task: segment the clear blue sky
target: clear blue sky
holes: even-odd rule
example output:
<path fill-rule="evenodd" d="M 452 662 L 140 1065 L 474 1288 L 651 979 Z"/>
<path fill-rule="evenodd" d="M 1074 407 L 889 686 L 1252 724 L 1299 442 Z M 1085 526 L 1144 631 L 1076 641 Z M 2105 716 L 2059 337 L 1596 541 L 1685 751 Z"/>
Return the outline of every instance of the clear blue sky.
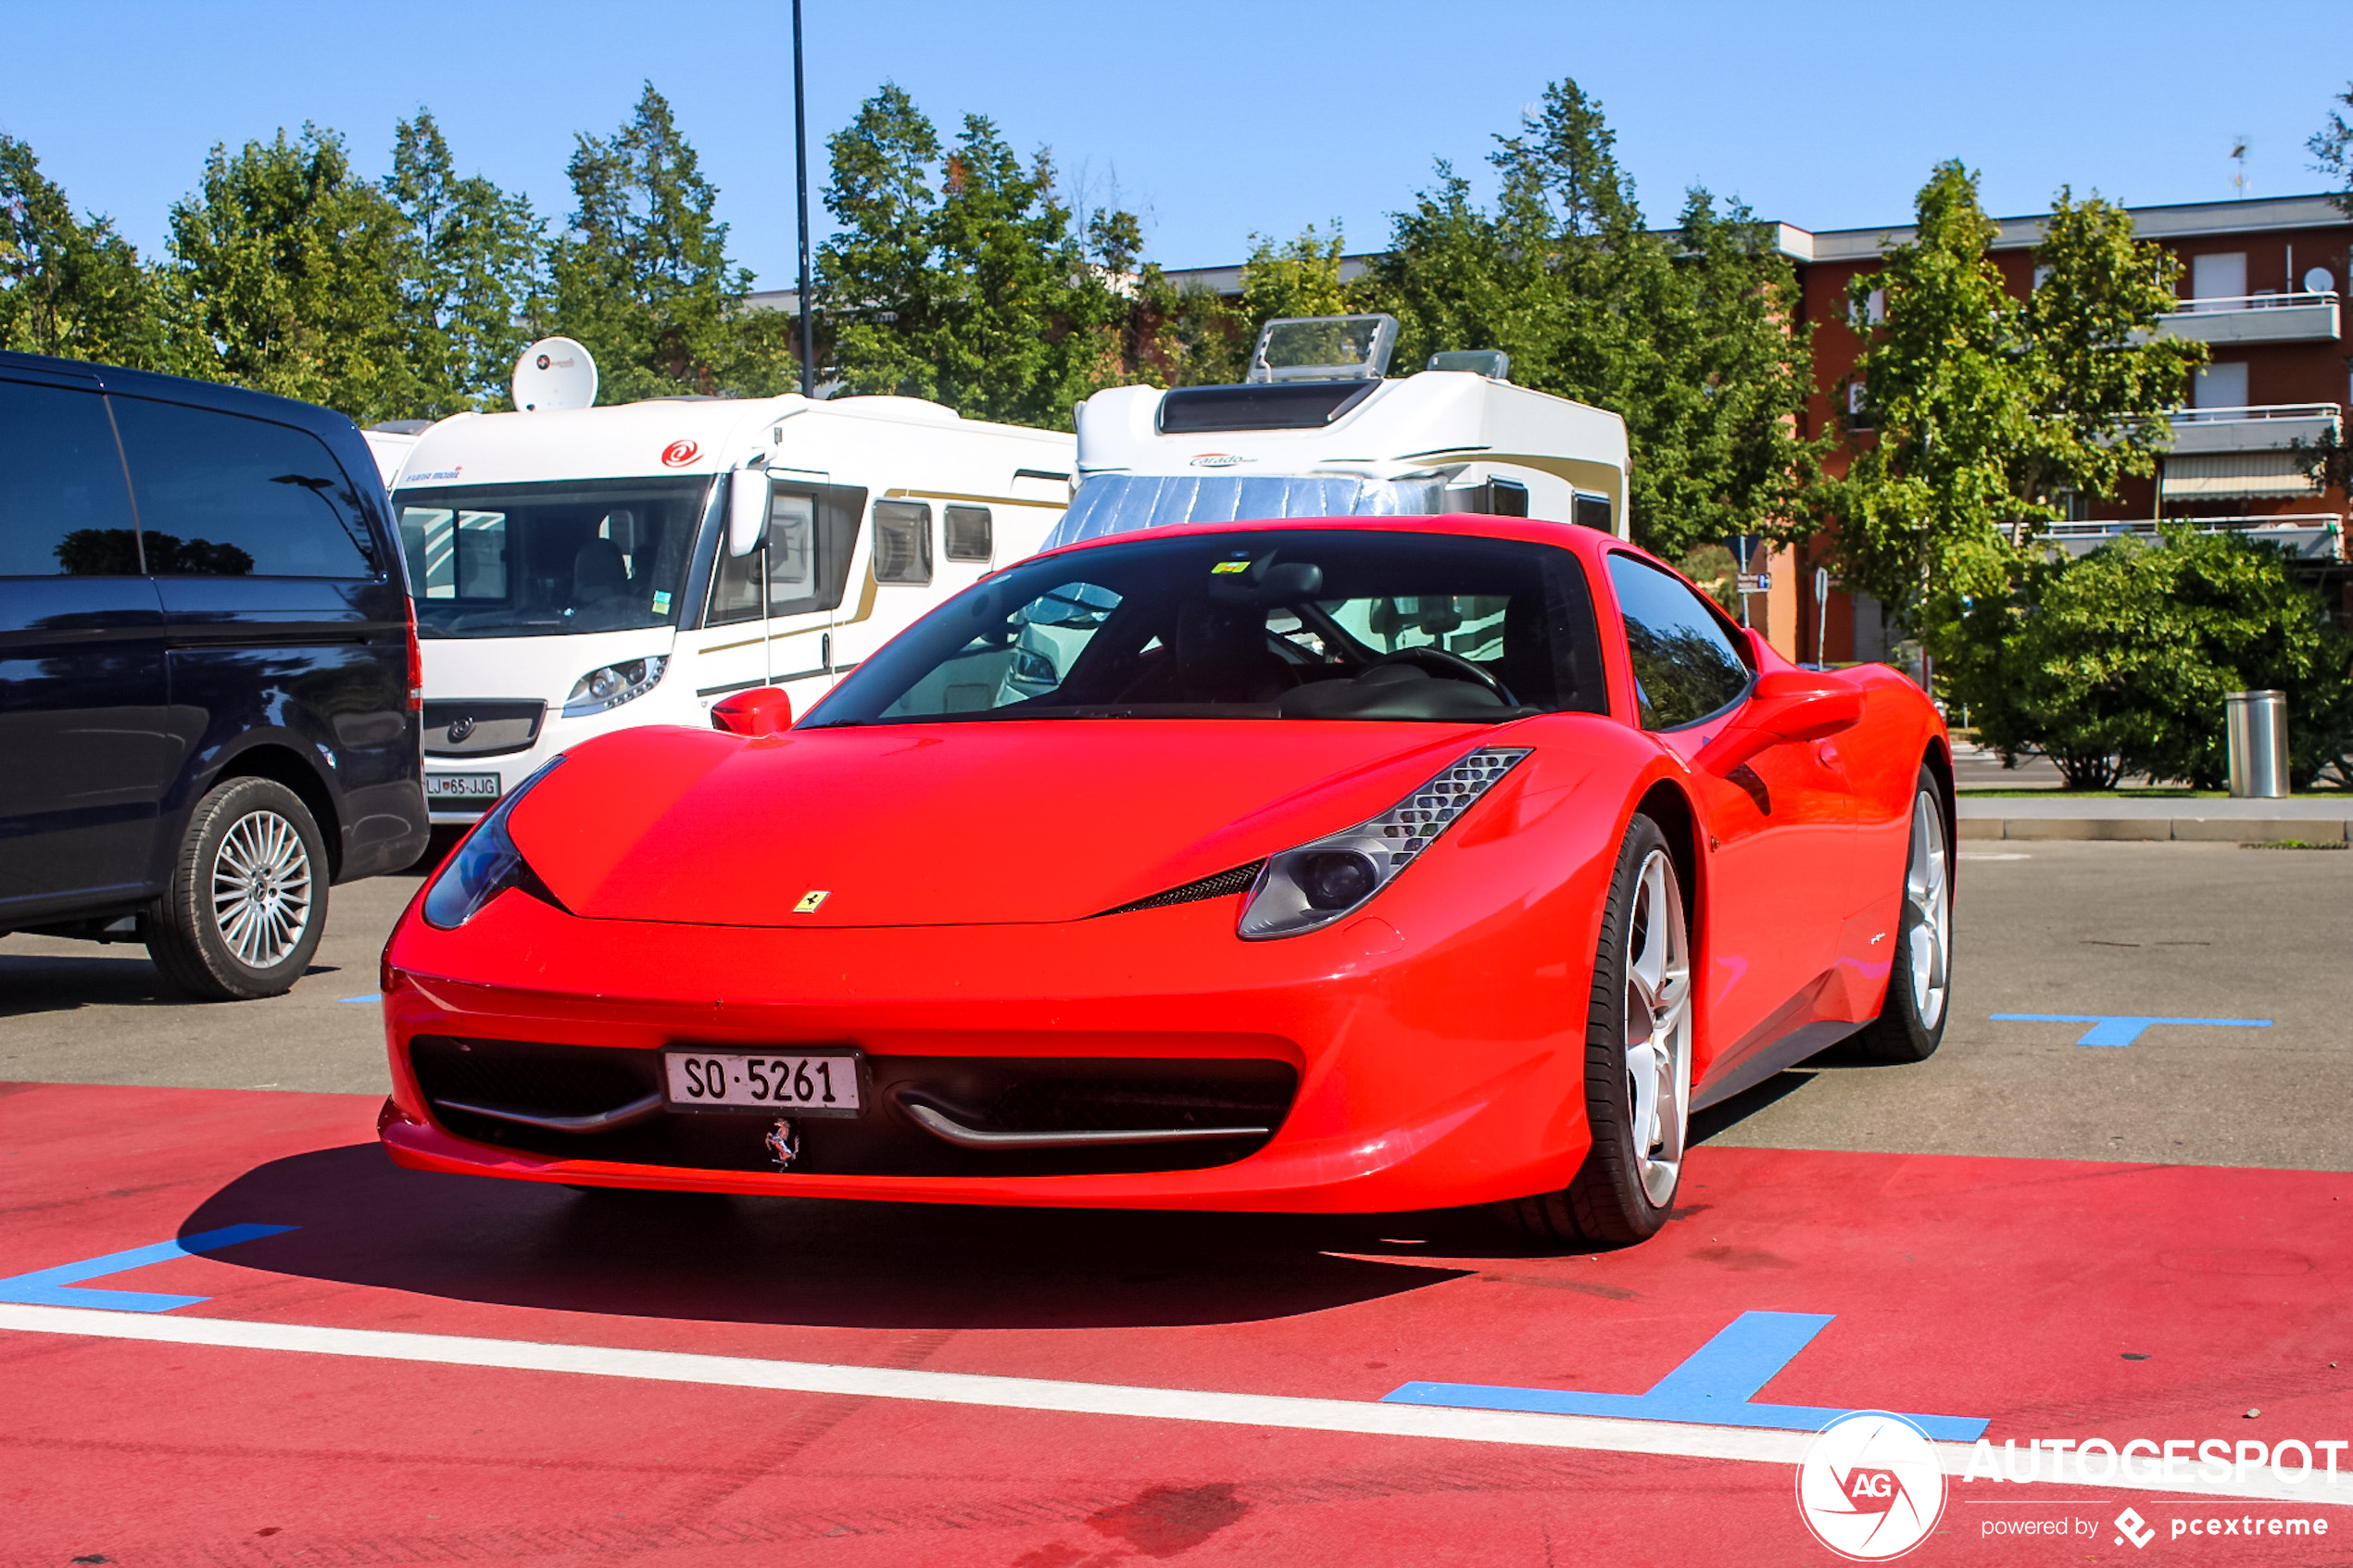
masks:
<path fill-rule="evenodd" d="M 1590 4 L 1580 0 L 1353 0 L 1350 5 L 1203 0 L 1174 7 L 1040 0 L 807 0 L 813 176 L 823 188 L 823 142 L 885 78 L 897 80 L 944 129 L 968 111 L 991 115 L 1018 147 L 1050 144 L 1065 173 L 1145 214 L 1150 255 L 1173 268 L 1239 260 L 1252 231 L 1289 235 L 1309 221 L 1341 220 L 1351 249 L 1375 248 L 1440 156 L 1483 174 L 1485 151 L 1552 80 L 1571 75 L 1602 101 L 1653 220 L 1668 219 L 1691 182 L 1744 198 L 1760 214 L 1818 229 L 1900 222 L 1931 162 L 1957 155 L 1981 169 L 1995 214 L 2039 211 L 2062 182 L 2136 205 L 2229 198 L 2232 141 L 2246 136 L 2250 194 L 2318 190 L 2304 145 L 2353 75 L 2353 6 L 2325 3 L 2263 14 L 2229 6 L 2046 0 L 2039 4 Z M 770 286 L 788 285 L 794 266 L 788 5 L 711 0 L 333 4 L 0 0 L 0 130 L 29 141 L 78 206 L 107 213 L 144 251 L 161 247 L 169 205 L 196 182 L 207 150 L 313 121 L 344 132 L 362 170 L 383 172 L 395 119 L 429 105 L 465 168 L 522 191 L 559 220 L 571 206 L 562 169 L 577 130 L 606 133 L 623 120 L 647 78 L 668 95 L 720 191 L 733 251 Z"/>

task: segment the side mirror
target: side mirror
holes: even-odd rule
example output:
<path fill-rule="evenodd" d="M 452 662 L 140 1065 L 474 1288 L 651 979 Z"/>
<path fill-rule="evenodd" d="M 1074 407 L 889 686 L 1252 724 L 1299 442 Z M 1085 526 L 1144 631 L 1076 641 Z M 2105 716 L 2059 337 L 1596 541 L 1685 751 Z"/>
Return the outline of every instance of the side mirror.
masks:
<path fill-rule="evenodd" d="M 711 719 L 714 729 L 749 737 L 766 735 L 788 730 L 793 721 L 789 696 L 780 688 L 765 686 L 733 694 L 712 705 Z"/>
<path fill-rule="evenodd" d="M 740 558 L 752 554 L 766 543 L 771 492 L 765 474 L 759 470 L 739 470 L 731 474 L 727 516 L 727 546 L 730 557 Z"/>
<path fill-rule="evenodd" d="M 1864 712 L 1863 692 L 1841 677 L 1824 672 L 1768 669 L 1760 675 L 1743 709 L 1698 754 L 1693 766 L 1723 776 L 1773 746 L 1826 738 L 1858 724 Z"/>

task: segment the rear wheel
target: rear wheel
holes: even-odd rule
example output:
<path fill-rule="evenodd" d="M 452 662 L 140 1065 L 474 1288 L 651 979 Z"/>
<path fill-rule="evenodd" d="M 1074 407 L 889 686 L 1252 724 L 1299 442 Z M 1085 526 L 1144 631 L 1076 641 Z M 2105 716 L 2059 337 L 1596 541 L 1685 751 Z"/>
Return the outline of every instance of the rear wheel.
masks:
<path fill-rule="evenodd" d="M 1952 946 L 1952 896 L 1951 865 L 1941 792 L 1931 773 L 1924 767 L 1919 775 L 1913 804 L 1896 946 L 1886 997 L 1880 1016 L 1851 1040 L 1852 1052 L 1865 1060 L 1894 1063 L 1923 1061 L 1938 1049 L 1948 1014 Z"/>
<path fill-rule="evenodd" d="M 1637 815 L 1621 847 L 1602 925 L 1588 1016 L 1584 1096 L 1592 1148 L 1567 1189 L 1503 1204 L 1504 1216 L 1531 1236 L 1560 1243 L 1625 1244 L 1644 1239 L 1664 1226 L 1678 1187 L 1688 1132 L 1692 1031 L 1689 926 L 1677 871 L 1664 835 L 1649 818 Z"/>
<path fill-rule="evenodd" d="M 167 981 L 184 994 L 205 1000 L 251 999 L 283 994 L 304 972 L 321 941 L 327 909 L 324 843 L 309 812 L 294 792 L 269 779 L 239 777 L 208 792 L 193 812 L 165 895 L 143 920 L 143 935 L 152 959 Z"/>

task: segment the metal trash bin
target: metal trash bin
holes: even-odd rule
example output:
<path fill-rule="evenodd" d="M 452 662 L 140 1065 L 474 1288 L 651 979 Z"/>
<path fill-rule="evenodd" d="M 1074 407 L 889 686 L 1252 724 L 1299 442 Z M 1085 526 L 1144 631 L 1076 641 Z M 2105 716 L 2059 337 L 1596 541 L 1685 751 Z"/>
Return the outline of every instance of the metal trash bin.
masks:
<path fill-rule="evenodd" d="M 2290 794 L 2285 695 L 2275 689 L 2225 694 L 2229 794 L 2234 797 L 2278 798 Z"/>

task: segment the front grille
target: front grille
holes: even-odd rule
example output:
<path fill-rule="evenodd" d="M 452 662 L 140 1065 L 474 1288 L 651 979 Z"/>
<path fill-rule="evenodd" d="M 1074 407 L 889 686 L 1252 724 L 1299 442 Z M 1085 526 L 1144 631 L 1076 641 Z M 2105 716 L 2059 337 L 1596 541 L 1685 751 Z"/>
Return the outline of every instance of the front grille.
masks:
<path fill-rule="evenodd" d="M 886 1175 L 999 1175 L 1106 1173 L 1199 1169 L 1233 1162 L 1263 1147 L 1270 1134 L 1183 1143 L 1051 1148 L 968 1148 L 948 1143 L 919 1126 L 900 1105 L 903 1096 L 949 1112 L 962 1124 L 985 1132 L 1011 1133 L 1281 1126 L 1297 1090 L 1297 1072 L 1287 1062 L 1272 1060 L 911 1057 L 867 1057 L 870 1100 L 856 1119 L 803 1118 L 798 1173 Z M 660 1051 L 420 1035 L 410 1042 L 410 1063 L 428 1100 L 467 1103 L 547 1115 L 588 1115 L 626 1106 L 662 1086 Z M 763 1141 L 775 1111 L 665 1113 L 634 1125 L 575 1134 L 523 1126 L 434 1104 L 433 1114 L 449 1132 L 471 1140 L 553 1157 L 723 1171 L 773 1171 Z"/>
<path fill-rule="evenodd" d="M 1226 897 L 1246 891 L 1253 884 L 1266 862 L 1262 859 L 1101 912 L 1098 918 Z"/>
<path fill-rule="evenodd" d="M 441 699 L 425 702 L 422 717 L 423 750 L 433 757 L 493 757 L 528 750 L 535 743 L 545 716 L 546 703 L 535 700 Z"/>

